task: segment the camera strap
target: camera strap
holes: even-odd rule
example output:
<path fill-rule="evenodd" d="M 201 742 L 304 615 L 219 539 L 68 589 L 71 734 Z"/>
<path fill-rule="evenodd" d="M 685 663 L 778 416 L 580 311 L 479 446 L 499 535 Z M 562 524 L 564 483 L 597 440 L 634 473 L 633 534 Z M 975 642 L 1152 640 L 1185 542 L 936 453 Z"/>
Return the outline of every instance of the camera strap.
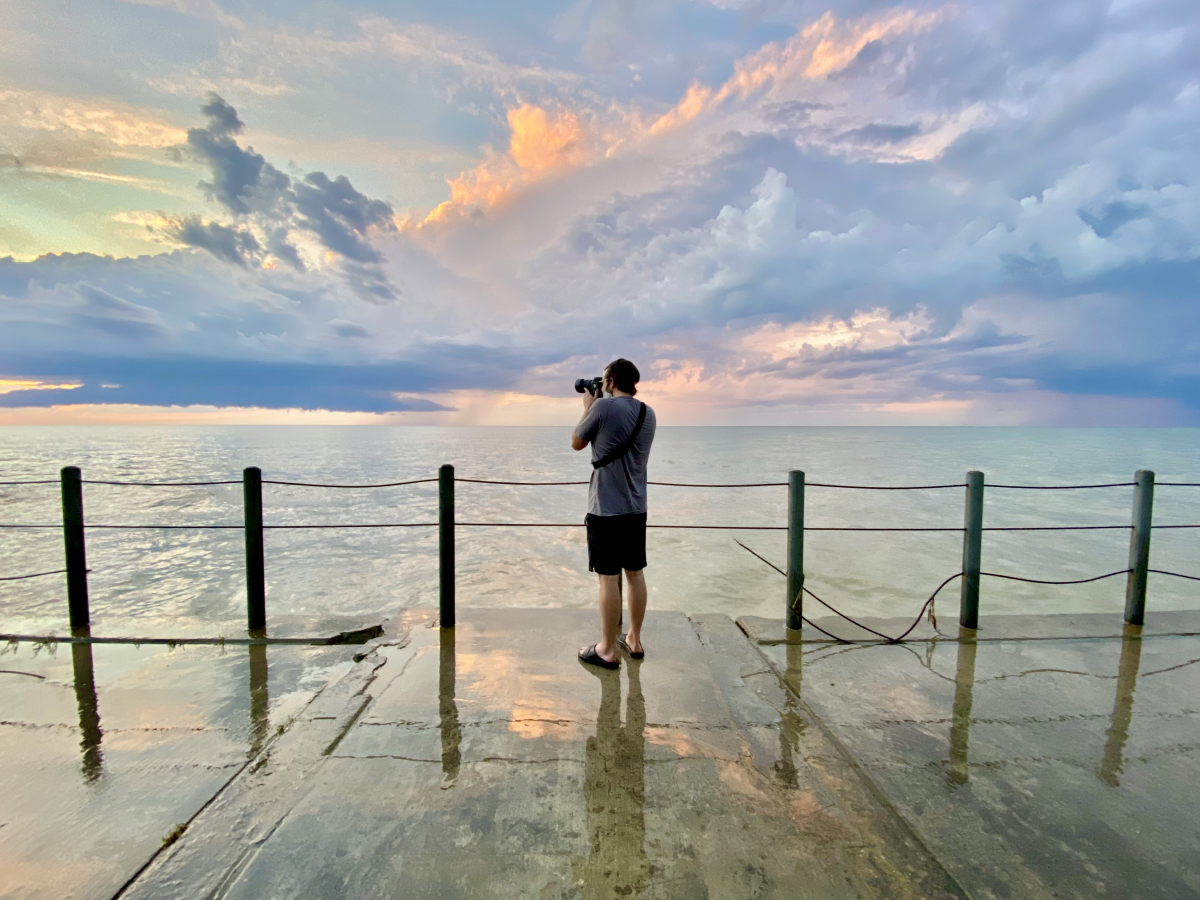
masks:
<path fill-rule="evenodd" d="M 644 403 L 639 401 L 640 408 L 635 426 L 629 437 L 617 447 L 599 460 L 592 462 L 593 469 L 599 469 L 625 456 L 631 449 L 645 422 L 648 406 Z"/>

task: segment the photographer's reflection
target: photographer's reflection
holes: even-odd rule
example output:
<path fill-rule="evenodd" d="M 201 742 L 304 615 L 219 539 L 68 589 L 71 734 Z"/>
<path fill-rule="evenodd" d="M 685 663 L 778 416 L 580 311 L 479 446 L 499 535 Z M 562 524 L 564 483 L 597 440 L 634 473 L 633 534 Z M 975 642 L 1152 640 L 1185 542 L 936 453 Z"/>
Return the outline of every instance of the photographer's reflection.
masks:
<path fill-rule="evenodd" d="M 97 781 L 103 773 L 103 756 L 101 746 L 102 732 L 98 710 L 93 663 L 92 646 L 90 642 L 72 643 L 73 680 L 79 720 L 82 774 L 86 783 L 91 784 Z M 87 631 L 76 633 L 76 637 L 87 637 Z"/>
<path fill-rule="evenodd" d="M 645 704 L 640 683 L 640 665 L 635 662 L 627 667 L 629 683 L 625 725 L 620 720 L 620 677 L 618 671 L 593 671 L 602 686 L 596 736 L 587 740 L 585 764 L 585 797 L 591 853 L 588 858 L 575 860 L 574 874 L 584 900 L 608 900 L 619 897 L 637 897 L 648 884 L 651 867 L 644 848 L 645 832 L 644 809 L 645 796 L 644 767 Z"/>

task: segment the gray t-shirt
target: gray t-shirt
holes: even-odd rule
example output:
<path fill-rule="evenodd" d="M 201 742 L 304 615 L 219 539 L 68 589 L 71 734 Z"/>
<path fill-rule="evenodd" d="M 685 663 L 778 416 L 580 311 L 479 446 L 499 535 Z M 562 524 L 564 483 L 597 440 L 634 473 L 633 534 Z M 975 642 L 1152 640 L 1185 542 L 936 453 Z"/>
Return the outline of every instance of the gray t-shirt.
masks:
<path fill-rule="evenodd" d="M 625 456 L 599 469 L 593 470 L 589 490 L 588 514 L 608 516 L 647 512 L 647 464 L 656 424 L 654 411 L 648 407 L 644 424 L 633 445 Z M 575 436 L 591 443 L 592 461 L 597 461 L 626 441 L 636 425 L 641 403 L 635 397 L 602 397 L 596 400 L 575 430 Z"/>

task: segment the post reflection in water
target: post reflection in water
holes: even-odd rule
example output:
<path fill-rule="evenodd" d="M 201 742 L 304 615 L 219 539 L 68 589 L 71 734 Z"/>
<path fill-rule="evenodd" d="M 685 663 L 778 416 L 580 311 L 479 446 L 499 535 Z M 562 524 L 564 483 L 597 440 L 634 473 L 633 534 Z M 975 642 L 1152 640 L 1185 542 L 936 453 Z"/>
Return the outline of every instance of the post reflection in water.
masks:
<path fill-rule="evenodd" d="M 461 732 L 455 698 L 456 679 L 455 632 L 453 628 L 440 628 L 439 689 L 439 714 L 442 750 L 443 790 L 454 786 L 459 773 L 461 762 Z"/>
<path fill-rule="evenodd" d="M 92 646 L 90 642 L 72 643 L 72 653 L 74 688 L 77 702 L 79 720 L 81 757 L 81 768 L 85 784 L 95 783 L 103 773 L 103 759 L 101 743 L 103 733 L 98 712 L 96 689 L 95 685 Z M 77 629 L 75 637 L 89 637 L 87 629 Z"/>
<path fill-rule="evenodd" d="M 248 753 L 250 757 L 256 756 L 264 744 L 269 733 L 269 699 L 267 647 L 263 644 L 249 644 L 248 649 L 249 667 L 250 715 L 250 744 Z"/>
<path fill-rule="evenodd" d="M 1123 773 L 1123 755 L 1132 718 L 1133 697 L 1139 672 L 1142 643 L 1140 626 L 1125 625 L 1117 678 L 1117 689 L 1103 758 L 1098 776 L 1102 782 L 1114 787 L 1120 786 L 1119 776 Z"/>
<path fill-rule="evenodd" d="M 969 738 L 973 700 L 977 647 L 974 630 L 960 628 L 955 683 L 955 693 L 952 711 L 947 782 L 952 786 L 959 786 L 969 782 Z"/>
<path fill-rule="evenodd" d="M 776 774 L 784 786 L 795 789 L 798 785 L 798 772 L 794 758 L 796 743 L 805 726 L 805 722 L 798 712 L 793 696 L 788 692 L 784 698 L 784 709 L 781 714 L 780 743 L 780 759 L 775 765 Z M 787 644 L 786 649 L 786 661 L 785 682 L 799 695 L 801 683 L 802 644 Z"/>
<path fill-rule="evenodd" d="M 651 868 L 645 849 L 645 779 L 645 704 L 640 683 L 640 663 L 634 662 L 626 667 L 629 682 L 625 725 L 621 725 L 620 708 L 621 680 L 619 671 L 592 671 L 601 683 L 601 700 L 597 720 L 597 734 L 587 740 L 585 762 L 585 797 L 591 852 L 589 857 L 574 861 L 574 874 L 584 900 L 608 900 L 619 897 L 638 897 L 648 884 Z"/>

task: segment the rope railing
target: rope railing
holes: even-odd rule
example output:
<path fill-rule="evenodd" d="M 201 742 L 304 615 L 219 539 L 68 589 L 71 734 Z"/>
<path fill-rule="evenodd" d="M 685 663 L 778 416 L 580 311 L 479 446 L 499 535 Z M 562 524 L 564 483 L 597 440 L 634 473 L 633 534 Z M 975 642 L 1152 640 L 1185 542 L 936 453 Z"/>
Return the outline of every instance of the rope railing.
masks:
<path fill-rule="evenodd" d="M 242 484 L 241 480 L 196 481 L 192 482 L 141 482 L 98 480 L 83 480 L 83 484 L 111 486 L 158 487 L 190 487 L 213 486 Z"/>
<path fill-rule="evenodd" d="M 932 533 L 962 533 L 968 529 L 955 526 L 806 526 L 805 532 Z M 91 530 L 244 530 L 245 525 L 227 524 L 102 524 L 87 523 L 84 528 Z M 411 522 L 407 523 L 327 523 L 305 524 L 263 524 L 263 530 L 310 529 L 436 527 L 439 522 Z M 1068 525 L 1064 526 L 989 526 L 981 528 L 982 532 L 1033 532 L 1058 531 L 1133 530 L 1133 525 Z M 669 529 L 788 531 L 788 526 L 746 525 L 708 525 L 649 523 L 648 528 Z M 460 527 L 586 527 L 582 522 L 460 522 L 455 523 Z M 56 530 L 63 528 L 60 524 L 0 523 L 0 529 Z M 1200 528 L 1200 524 L 1167 524 L 1150 526 L 1153 530 L 1192 529 Z"/>
<path fill-rule="evenodd" d="M 412 480 L 386 483 L 366 484 L 350 484 L 316 483 L 270 480 L 263 480 L 262 484 L 305 487 L 342 489 L 368 489 L 397 487 L 417 484 L 437 482 L 438 478 L 423 478 Z"/>
<path fill-rule="evenodd" d="M 18 581 L 65 573 L 65 569 L 15 576 L 0 577 L 0 582 Z"/>
<path fill-rule="evenodd" d="M 72 626 L 86 626 L 89 622 L 84 536 L 86 530 L 148 531 L 241 531 L 245 533 L 250 620 L 253 628 L 265 625 L 265 586 L 262 535 L 265 531 L 424 528 L 438 527 L 443 623 L 453 622 L 453 528 L 583 528 L 583 522 L 454 521 L 454 483 L 513 486 L 582 486 L 589 481 L 524 481 L 454 477 L 453 466 L 442 466 L 437 477 L 368 484 L 326 483 L 262 479 L 259 468 L 246 468 L 242 480 L 180 481 L 83 480 L 78 467 L 64 468 L 59 481 L 39 480 L 0 482 L 0 486 L 62 484 L 63 524 L 0 523 L 0 529 L 63 529 L 67 553 L 67 569 L 0 578 L 4 582 L 66 574 Z M 1149 535 L 1156 529 L 1200 529 L 1200 524 L 1151 524 L 1150 517 L 1155 474 L 1139 470 L 1134 481 L 1073 485 L 990 485 L 1001 490 L 1072 490 L 1135 487 L 1133 524 L 983 526 L 983 473 L 969 472 L 966 482 L 920 485 L 871 485 L 805 482 L 804 473 L 794 469 L 786 482 L 648 482 L 657 486 L 691 488 L 731 488 L 788 487 L 788 521 L 786 525 L 648 523 L 647 528 L 668 530 L 788 532 L 788 571 L 803 572 L 803 536 L 805 532 L 856 533 L 962 533 L 964 542 L 964 569 L 941 584 L 922 608 L 923 615 L 941 590 L 955 578 L 963 578 L 961 623 L 977 628 L 979 579 L 983 576 L 1044 585 L 1082 584 L 1128 574 L 1126 621 L 1140 625 L 1144 610 L 1147 575 L 1153 573 L 1200 582 L 1198 577 L 1148 567 Z M 982 571 L 980 538 L 984 532 L 1053 532 L 1057 531 L 1129 531 L 1131 535 L 1130 567 L 1091 578 L 1055 581 Z M 341 489 L 395 488 L 437 482 L 439 486 L 438 521 L 354 523 L 266 524 L 262 514 L 262 485 Z M 82 490 L 82 485 L 167 488 L 242 485 L 246 507 L 244 524 L 90 524 L 83 521 Z M 804 492 L 807 487 L 854 490 L 918 491 L 966 488 L 967 512 L 963 526 L 887 526 L 809 525 L 804 520 Z M 799 627 L 800 599 L 807 593 L 818 603 L 834 609 L 802 585 L 802 577 L 788 576 L 787 626 Z M 1194 487 L 1200 483 L 1163 481 L 1164 486 Z M 739 541 L 740 546 L 767 562 Z"/>
<path fill-rule="evenodd" d="M 403 481 L 365 484 L 321 483 L 262 479 L 262 483 L 283 486 L 341 489 L 364 489 L 387 488 L 438 482 L 438 478 L 420 478 Z M 965 488 L 966 482 L 928 485 L 870 485 L 806 482 L 806 487 L 818 488 L 881 491 L 908 491 Z M 243 483 L 241 479 L 225 480 L 174 482 L 148 482 L 87 479 L 81 483 L 93 485 L 147 487 L 193 487 L 239 485 Z M 1019 490 L 1073 490 L 1133 487 L 1137 482 L 1116 482 L 1110 483 L 1071 485 L 1037 485 L 989 484 L 988 488 Z M 693 488 L 732 488 L 787 487 L 789 482 L 751 482 L 705 483 L 648 481 L 648 485 Z M 455 477 L 457 483 L 509 486 L 582 486 L 590 484 L 589 480 L 569 481 L 520 481 Z M 57 479 L 0 482 L 0 486 L 16 486 L 60 484 Z M 1200 482 L 1156 482 L 1158 487 L 1200 487 Z"/>

